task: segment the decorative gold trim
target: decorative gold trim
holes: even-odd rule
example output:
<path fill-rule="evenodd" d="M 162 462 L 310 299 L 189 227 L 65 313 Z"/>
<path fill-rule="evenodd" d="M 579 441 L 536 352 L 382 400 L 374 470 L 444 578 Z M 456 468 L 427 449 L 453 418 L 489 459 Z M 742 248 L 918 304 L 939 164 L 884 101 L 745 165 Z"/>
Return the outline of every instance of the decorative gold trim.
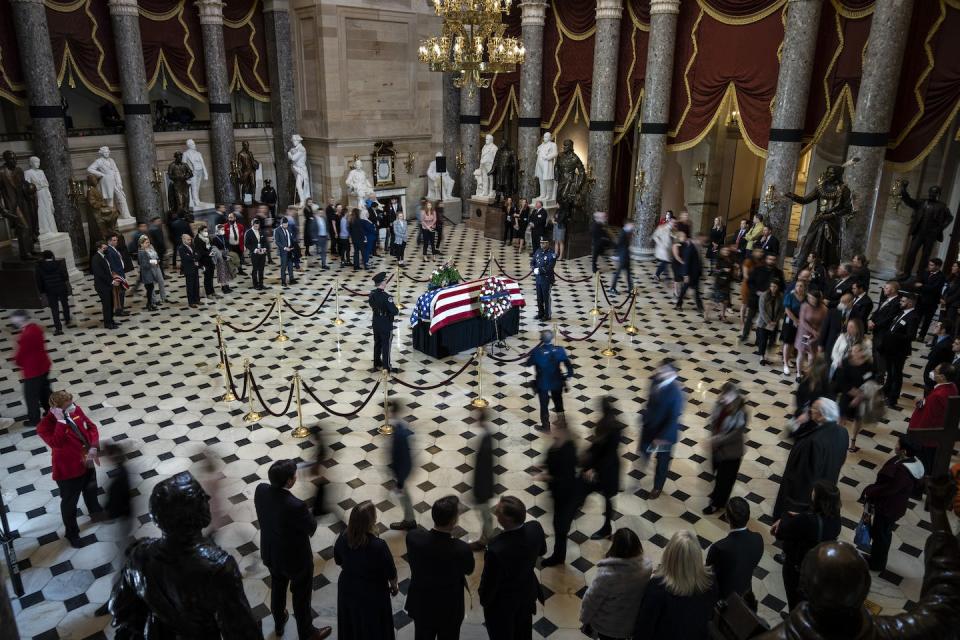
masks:
<path fill-rule="evenodd" d="M 229 21 L 224 15 L 223 23 L 224 27 L 236 29 L 244 27 L 250 22 L 259 3 L 255 1 L 251 6 L 250 10 L 245 17 L 238 21 Z"/>
<path fill-rule="evenodd" d="M 638 113 L 641 107 L 645 89 L 641 88 L 636 101 L 624 124 L 621 128 L 615 130 L 616 135 L 614 140 L 614 144 L 618 144 L 627 134 L 633 131 L 634 127 L 633 125 L 638 116 Z"/>
<path fill-rule="evenodd" d="M 57 81 L 58 87 L 61 87 L 68 68 L 71 70 L 71 78 L 76 77 L 85 88 L 96 95 L 109 101 L 115 104 L 121 104 L 121 100 L 116 96 L 109 92 L 109 85 L 106 91 L 95 85 L 83 74 L 75 60 L 69 47 L 69 43 L 65 41 L 63 55 Z M 67 82 L 71 88 L 75 88 L 74 82 Z"/>
<path fill-rule="evenodd" d="M 624 0 L 627 10 L 633 24 L 635 30 L 639 29 L 640 31 L 649 32 L 650 28 L 649 23 L 643 23 L 635 13 L 630 0 Z"/>
<path fill-rule="evenodd" d="M 541 122 L 541 127 L 548 130 L 560 128 L 554 126 L 560 102 L 557 88 L 562 72 L 562 66 L 559 57 L 559 53 L 563 44 L 565 36 L 577 41 L 582 41 L 594 35 L 596 30 L 595 24 L 583 34 L 576 34 L 569 30 L 563 23 L 553 4 L 557 1 L 555 0 L 551 4 L 557 27 L 558 35 L 558 42 L 555 50 L 554 57 L 557 67 L 552 87 L 555 103 L 549 121 Z M 574 97 L 579 93 L 580 86 L 577 82 Z M 568 105 L 566 117 L 564 115 L 564 122 L 569 115 L 570 106 Z M 586 114 L 590 110 L 585 110 Z"/>
<path fill-rule="evenodd" d="M 176 87 L 188 95 L 202 102 L 208 101 L 205 97 L 195 89 L 188 87 L 182 83 L 172 71 L 172 67 L 166 59 L 163 49 L 161 48 L 158 54 L 158 58 L 152 78 L 146 84 L 148 92 L 155 86 L 162 67 L 166 70 L 165 77 L 170 79 Z"/>
<path fill-rule="evenodd" d="M 490 121 L 489 117 L 486 122 L 481 122 L 481 126 L 489 127 L 486 132 L 482 135 L 493 134 L 499 130 L 508 113 L 512 110 L 519 112 L 519 106 L 516 94 L 516 83 L 509 90 L 505 100 L 505 104 L 499 118 L 494 126 L 489 128 Z M 499 102 L 496 100 L 496 96 L 491 90 L 494 100 L 494 106 L 491 110 L 491 114 L 496 113 L 496 106 Z M 493 87 L 493 79 L 490 86 Z"/>
<path fill-rule="evenodd" d="M 553 127 L 548 127 L 556 134 L 563 129 L 573 110 L 575 117 L 575 122 L 577 122 L 581 113 L 583 115 L 585 123 L 589 124 L 589 109 L 583 98 L 579 82 L 575 88 L 563 117 L 557 125 Z"/>
<path fill-rule="evenodd" d="M 243 79 L 239 69 L 238 56 L 234 55 L 234 76 L 229 83 L 231 92 L 239 84 L 249 96 L 261 102 L 270 102 L 270 89 L 259 74 L 258 69 L 260 62 L 260 55 L 254 43 L 256 29 L 252 19 L 259 4 L 259 0 L 255 0 L 249 13 L 240 21 L 231 21 L 224 19 L 224 27 L 234 29 L 249 27 L 250 33 L 248 44 L 254 55 L 255 59 L 251 69 L 254 76 L 260 85 L 260 90 L 256 91 L 249 87 Z"/>
<path fill-rule="evenodd" d="M 840 112 L 844 106 L 846 112 L 852 120 L 855 109 L 853 101 L 852 92 L 848 84 L 845 84 L 832 107 L 830 111 L 825 114 L 810 141 L 802 147 L 801 154 L 809 150 L 817 144 L 822 137 L 827 127 L 838 115 L 842 119 L 838 122 L 843 122 Z M 840 127 L 838 123 L 838 131 Z"/>
<path fill-rule="evenodd" d="M 161 22 L 167 21 L 180 14 L 183 9 L 183 0 L 174 5 L 174 7 L 165 13 L 157 13 L 148 11 L 141 7 L 137 7 L 141 16 L 152 21 Z"/>
<path fill-rule="evenodd" d="M 636 39 L 638 31 L 649 31 L 649 24 L 644 30 L 644 26 L 639 20 L 633 10 L 631 1 L 627 0 L 626 2 L 628 13 L 630 16 L 632 24 L 631 39 L 631 61 L 625 76 L 628 105 L 628 112 L 626 118 L 621 126 L 615 128 L 615 134 L 613 144 L 618 144 L 626 134 L 632 127 L 630 126 L 634 119 L 641 104 L 643 93 L 642 87 L 635 103 L 632 94 L 632 84 L 630 80 L 637 61 L 637 52 Z"/>
<path fill-rule="evenodd" d="M 676 128 L 668 133 L 668 137 L 675 137 L 681 128 L 692 104 L 692 99 L 690 86 L 688 77 L 699 51 L 697 38 L 696 34 L 704 14 L 702 8 L 691 30 L 691 39 L 693 46 L 693 52 L 685 68 L 683 76 L 687 101 Z"/>
<path fill-rule="evenodd" d="M 91 0 L 78 0 L 68 5 L 53 4 L 47 0 L 43 6 L 59 13 L 73 13 L 83 8 L 92 26 L 89 38 L 99 52 L 97 64 L 97 74 L 102 82 L 102 88 L 96 85 L 82 72 L 73 55 L 69 45 L 69 41 L 64 40 L 64 48 L 57 79 L 58 87 L 62 86 L 68 67 L 71 72 L 69 85 L 74 88 L 74 77 L 88 90 L 100 97 L 118 105 L 122 102 L 115 92 L 120 92 L 120 87 L 110 82 L 103 72 L 103 64 L 106 57 L 105 52 L 98 38 L 99 24 L 91 10 Z"/>
<path fill-rule="evenodd" d="M 88 0 L 77 0 L 70 4 L 64 5 L 55 3 L 50 0 L 46 0 L 43 5 L 49 9 L 61 13 L 71 13 L 79 9 L 88 3 Z"/>
<path fill-rule="evenodd" d="M 860 19 L 873 14 L 875 7 L 875 3 L 864 9 L 856 10 L 846 9 L 839 0 L 830 0 L 835 10 L 836 14 L 848 19 Z"/>
<path fill-rule="evenodd" d="M 720 12 L 712 8 L 708 3 L 703 0 L 696 0 L 701 9 L 719 22 L 729 25 L 742 25 L 751 24 L 762 20 L 771 15 L 779 9 L 786 5 L 786 0 L 778 0 L 769 6 L 751 15 L 735 17 Z"/>
<path fill-rule="evenodd" d="M 739 111 L 739 107 L 735 82 L 730 81 L 720 102 L 715 112 L 707 124 L 699 134 L 689 141 L 667 145 L 668 151 L 682 151 L 695 147 L 711 133 L 721 115 L 726 113 L 728 102 L 732 102 L 733 109 Z M 736 122 L 744 142 L 753 154 L 765 159 L 768 153 L 753 141 L 746 130 L 742 118 Z"/>
<path fill-rule="evenodd" d="M 906 173 L 911 171 L 925 159 L 940 142 L 960 112 L 960 99 L 958 99 L 950 114 L 944 121 L 935 137 L 917 156 L 910 160 L 901 163 L 891 162 L 887 163 L 890 169 L 899 173 Z M 960 128 L 958 128 L 957 134 L 955 140 L 960 141 Z"/>

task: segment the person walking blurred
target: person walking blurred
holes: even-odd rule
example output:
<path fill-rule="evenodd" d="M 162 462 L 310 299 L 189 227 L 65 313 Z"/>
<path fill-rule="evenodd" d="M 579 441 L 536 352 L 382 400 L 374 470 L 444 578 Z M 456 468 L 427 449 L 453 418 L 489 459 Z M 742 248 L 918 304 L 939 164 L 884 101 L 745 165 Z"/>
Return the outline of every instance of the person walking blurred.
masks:
<path fill-rule="evenodd" d="M 612 522 L 614 509 L 613 500 L 620 490 L 620 459 L 619 450 L 623 431 L 625 426 L 621 420 L 615 397 L 608 395 L 602 397 L 599 402 L 600 418 L 597 424 L 593 440 L 583 456 L 582 473 L 586 483 L 585 492 L 598 492 L 604 497 L 604 522 L 600 529 L 591 535 L 591 539 L 598 540 L 608 538 L 612 532 Z"/>
<path fill-rule="evenodd" d="M 26 426 L 33 427 L 39 424 L 41 417 L 41 409 L 45 412 L 50 411 L 48 401 L 51 391 L 49 377 L 52 362 L 46 350 L 44 332 L 41 326 L 32 320 L 29 313 L 24 310 L 17 310 L 11 314 L 10 321 L 19 332 L 16 349 L 13 360 L 19 368 L 25 407 L 27 412 Z"/>
<path fill-rule="evenodd" d="M 703 510 L 704 515 L 710 515 L 724 509 L 730 496 L 745 452 L 744 435 L 749 419 L 743 394 L 734 382 L 728 380 L 723 385 L 709 421 L 708 429 L 711 434 L 707 443 L 712 455 L 715 480 L 708 504 Z"/>

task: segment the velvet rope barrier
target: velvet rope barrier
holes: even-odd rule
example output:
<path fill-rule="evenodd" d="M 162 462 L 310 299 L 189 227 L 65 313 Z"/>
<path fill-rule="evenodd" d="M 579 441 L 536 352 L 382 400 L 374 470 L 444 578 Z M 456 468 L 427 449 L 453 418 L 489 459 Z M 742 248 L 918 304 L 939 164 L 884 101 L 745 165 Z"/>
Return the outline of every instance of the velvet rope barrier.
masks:
<path fill-rule="evenodd" d="M 535 349 L 544 343 L 540 342 L 525 353 L 513 358 L 501 358 L 489 352 L 486 355 L 492 360 L 499 363 L 510 363 L 517 362 L 526 358 L 528 358 Z"/>
<path fill-rule="evenodd" d="M 342 413 L 335 410 L 319 399 L 310 387 L 301 379 L 304 390 L 313 400 L 319 404 L 324 411 L 339 417 L 350 418 L 355 416 L 364 409 L 376 393 L 381 383 L 381 379 L 377 381 L 359 407 L 350 412 Z"/>
<path fill-rule="evenodd" d="M 242 389 L 242 393 L 238 393 L 235 384 L 230 367 L 229 358 L 223 357 L 224 366 L 230 392 L 232 392 L 238 401 L 245 401 L 247 398 L 248 389 L 247 387 L 248 379 L 245 374 L 244 377 Z"/>
<path fill-rule="evenodd" d="M 472 356 L 463 366 L 461 369 L 445 380 L 433 385 L 423 386 L 418 386 L 407 383 L 394 376 L 391 377 L 393 382 L 409 389 L 423 391 L 436 389 L 446 385 L 463 373 L 470 365 L 476 363 L 476 357 Z"/>
<path fill-rule="evenodd" d="M 609 312 L 599 317 L 597 326 L 585 336 L 577 338 L 563 331 L 560 332 L 565 339 L 576 342 L 577 341 L 584 341 L 589 339 L 599 330 L 603 328 Z"/>
<path fill-rule="evenodd" d="M 606 289 L 601 284 L 600 288 L 607 303 L 608 307 L 614 307 L 619 310 L 625 306 L 632 298 L 632 294 L 629 296 L 622 302 L 618 305 L 615 306 L 609 298 Z"/>
<path fill-rule="evenodd" d="M 618 324 L 622 325 L 628 321 L 631 309 L 631 307 L 628 303 L 627 308 L 623 313 L 622 316 L 614 311 L 614 315 L 618 323 Z M 631 294 L 625 302 L 630 303 L 635 302 L 636 293 L 632 292 Z"/>
<path fill-rule="evenodd" d="M 288 397 L 284 408 L 281 412 L 277 413 L 271 410 L 267 403 L 264 400 L 252 372 L 253 367 L 251 366 L 251 372 L 250 376 L 252 389 L 264 410 L 273 417 L 282 417 L 288 412 L 292 404 L 294 392 L 294 385 L 292 382 L 289 387 Z"/>
<path fill-rule="evenodd" d="M 593 279 L 592 275 L 584 278 L 578 279 L 569 279 L 564 277 L 559 273 L 555 273 L 556 277 L 560 280 L 567 283 L 573 284 L 587 282 Z"/>
<path fill-rule="evenodd" d="M 498 260 L 494 258 L 494 262 L 499 269 L 502 275 L 506 277 L 514 280 L 518 282 L 525 280 L 533 274 L 533 268 L 527 274 L 522 277 L 518 277 L 512 276 L 508 274 Z"/>
<path fill-rule="evenodd" d="M 322 301 L 315 310 L 309 313 L 304 313 L 296 310 L 288 300 L 284 296 L 283 300 L 284 304 L 291 312 L 300 317 L 311 317 L 319 313 L 333 293 L 333 287 L 330 287 L 327 292 Z"/>
<path fill-rule="evenodd" d="M 422 284 L 430 282 L 430 278 L 423 279 L 419 279 L 412 276 L 405 272 L 404 273 L 404 278 L 411 281 L 415 283 Z M 480 279 L 484 278 L 488 272 L 491 260 L 488 258 L 484 266 L 483 270 L 478 278 L 472 278 L 473 280 Z M 464 276 L 465 280 L 470 280 L 471 278 L 465 278 Z"/>
<path fill-rule="evenodd" d="M 276 306 L 276 300 L 275 298 L 262 320 L 254 326 L 249 328 L 240 328 L 225 320 L 221 319 L 221 323 L 237 333 L 245 333 L 257 330 L 269 319 Z"/>

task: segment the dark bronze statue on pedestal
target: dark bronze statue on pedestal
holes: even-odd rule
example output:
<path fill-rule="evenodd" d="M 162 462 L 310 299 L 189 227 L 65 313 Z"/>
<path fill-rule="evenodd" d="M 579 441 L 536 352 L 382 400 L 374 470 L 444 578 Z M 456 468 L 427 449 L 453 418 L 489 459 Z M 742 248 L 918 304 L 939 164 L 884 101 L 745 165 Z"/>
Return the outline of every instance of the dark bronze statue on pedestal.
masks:
<path fill-rule="evenodd" d="M 782 195 L 797 204 L 807 204 L 816 200 L 817 204 L 816 214 L 798 248 L 795 258 L 802 262 L 806 262 L 807 256 L 812 253 L 818 257 L 823 265 L 828 267 L 839 264 L 841 257 L 841 236 L 844 218 L 853 214 L 853 210 L 850 189 L 842 182 L 844 167 L 839 165 L 831 165 L 819 179 L 816 189 L 804 197 L 788 192 Z"/>
<path fill-rule="evenodd" d="M 35 245 L 37 238 L 35 231 L 36 211 L 31 207 L 33 186 L 25 180 L 23 170 L 17 167 L 15 153 L 8 150 L 3 153 L 3 165 L 0 165 L 0 214 L 7 220 L 12 232 L 17 237 L 20 260 L 29 261 L 36 259 Z"/>
<path fill-rule="evenodd" d="M 563 224 L 569 221 L 582 218 L 578 213 L 582 208 L 583 187 L 586 181 L 586 171 L 582 162 L 573 150 L 573 142 L 568 139 L 563 142 L 562 150 L 557 156 L 555 166 L 555 178 L 557 186 L 556 196 L 559 207 L 558 215 L 564 220 Z"/>
<path fill-rule="evenodd" d="M 169 180 L 168 191 L 168 202 L 171 213 L 182 214 L 188 212 L 189 202 L 189 182 L 193 177 L 193 172 L 189 165 L 183 162 L 183 155 L 180 151 L 174 153 L 174 160 L 168 165 L 167 174 Z"/>
<path fill-rule="evenodd" d="M 496 202 L 500 202 L 502 198 L 513 197 L 517 191 L 518 181 L 516 152 L 510 148 L 508 139 L 504 137 L 494 159 L 492 175 L 494 188 L 496 195 Z"/>
<path fill-rule="evenodd" d="M 916 273 L 918 277 L 927 270 L 927 263 L 935 243 L 943 241 L 943 232 L 952 221 L 954 217 L 944 202 L 940 201 L 941 191 L 940 186 L 930 186 L 927 198 L 917 200 L 910 196 L 907 190 L 909 180 L 902 180 L 900 196 L 905 203 L 915 211 L 912 215 L 908 232 L 910 240 L 902 269 L 902 277 L 909 277 L 913 272 L 916 262 Z"/>
<path fill-rule="evenodd" d="M 237 164 L 240 201 L 245 202 L 244 195 L 249 194 L 252 201 L 256 199 L 255 186 L 256 188 L 256 172 L 259 167 L 259 163 L 254 157 L 249 148 L 249 143 L 243 140 L 241 150 L 237 155 Z"/>

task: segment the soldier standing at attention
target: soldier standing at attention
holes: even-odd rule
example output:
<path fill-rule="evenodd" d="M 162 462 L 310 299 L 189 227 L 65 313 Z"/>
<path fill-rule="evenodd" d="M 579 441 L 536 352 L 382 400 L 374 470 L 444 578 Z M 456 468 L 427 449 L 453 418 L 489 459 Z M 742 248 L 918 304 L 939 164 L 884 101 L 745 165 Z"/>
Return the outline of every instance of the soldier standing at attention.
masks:
<path fill-rule="evenodd" d="M 394 318 L 399 312 L 390 295 L 385 292 L 387 275 L 383 271 L 374 276 L 373 281 L 376 286 L 369 294 L 368 303 L 372 311 L 372 322 L 374 337 L 374 347 L 373 370 L 387 369 L 391 374 L 399 370 L 390 366 L 390 349 Z"/>
<path fill-rule="evenodd" d="M 557 260 L 556 255 L 550 247 L 551 240 L 545 237 L 540 239 L 540 247 L 534 254 L 531 260 L 535 281 L 538 311 L 536 319 L 543 321 L 550 321 L 552 308 L 550 296 L 551 288 L 555 280 L 554 269 Z"/>

